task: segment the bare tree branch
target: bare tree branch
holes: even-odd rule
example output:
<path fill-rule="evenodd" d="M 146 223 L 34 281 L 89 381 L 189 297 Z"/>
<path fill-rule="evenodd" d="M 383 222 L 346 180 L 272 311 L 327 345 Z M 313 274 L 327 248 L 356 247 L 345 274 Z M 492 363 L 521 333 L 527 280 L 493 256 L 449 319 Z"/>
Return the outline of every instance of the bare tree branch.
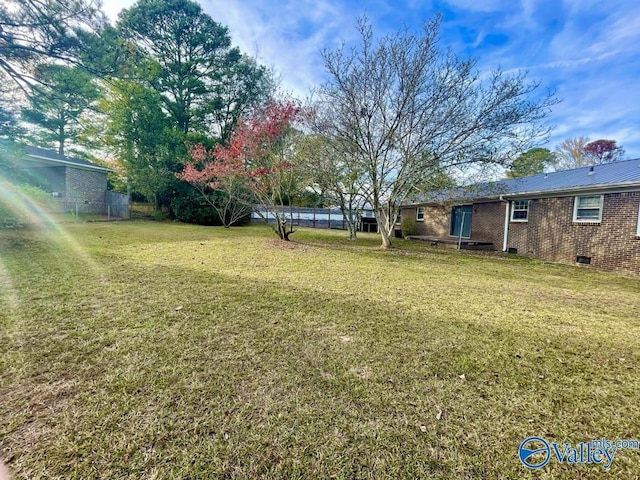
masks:
<path fill-rule="evenodd" d="M 343 46 L 337 50 L 322 52 L 329 78 L 320 90 L 317 108 L 322 119 L 322 129 L 317 131 L 329 139 L 334 147 L 353 158 L 352 167 L 360 172 L 361 196 L 375 209 L 384 247 L 389 247 L 399 205 L 420 186 L 429 185 L 429 177 L 455 167 L 486 163 L 505 164 L 546 137 L 550 129 L 545 120 L 556 100 L 553 93 L 538 94 L 539 83 L 527 82 L 525 73 L 507 75 L 499 70 L 486 79 L 481 78 L 474 60 L 462 60 L 439 46 L 440 16 L 424 24 L 421 34 L 415 34 L 406 29 L 376 40 L 367 19 L 359 18 L 360 45 L 349 50 Z"/>

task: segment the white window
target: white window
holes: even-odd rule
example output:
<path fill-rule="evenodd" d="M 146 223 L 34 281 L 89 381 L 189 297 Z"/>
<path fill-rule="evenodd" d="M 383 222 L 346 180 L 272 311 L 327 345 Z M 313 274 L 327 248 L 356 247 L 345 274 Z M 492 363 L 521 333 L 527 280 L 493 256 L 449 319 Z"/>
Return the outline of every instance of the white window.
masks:
<path fill-rule="evenodd" d="M 528 222 L 529 204 L 529 200 L 517 200 L 512 202 L 511 217 L 511 222 Z"/>
<path fill-rule="evenodd" d="M 593 195 L 589 196 L 576 196 L 574 203 L 574 211 L 573 222 L 598 223 L 602 220 L 603 197 L 602 195 Z"/>
<path fill-rule="evenodd" d="M 638 218 L 637 227 L 637 236 L 640 237 L 640 206 L 639 208 Z"/>
<path fill-rule="evenodd" d="M 419 221 L 424 221 L 425 212 L 425 208 L 423 207 L 417 207 L 416 212 L 416 220 Z"/>

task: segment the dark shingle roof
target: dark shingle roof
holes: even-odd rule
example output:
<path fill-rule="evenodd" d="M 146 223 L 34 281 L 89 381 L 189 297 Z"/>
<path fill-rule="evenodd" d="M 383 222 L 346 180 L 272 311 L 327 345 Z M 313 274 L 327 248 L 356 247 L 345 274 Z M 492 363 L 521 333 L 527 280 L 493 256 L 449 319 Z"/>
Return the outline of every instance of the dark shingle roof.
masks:
<path fill-rule="evenodd" d="M 95 164 L 89 161 L 58 154 L 57 152 L 31 146 L 24 146 L 27 155 L 35 158 L 49 160 L 54 162 L 74 165 L 107 171 L 108 169 Z"/>
<path fill-rule="evenodd" d="M 633 159 L 606 164 L 576 168 L 576 169 L 545 173 L 514 179 L 510 179 L 478 184 L 470 187 L 452 192 L 443 193 L 433 196 L 416 199 L 412 204 L 426 203 L 440 201 L 445 199 L 454 200 L 490 199 L 497 198 L 501 195 L 508 196 L 524 196 L 530 194 L 537 194 L 546 195 L 556 193 L 567 193 L 577 191 L 600 190 L 611 188 L 640 187 L 640 159 Z"/>

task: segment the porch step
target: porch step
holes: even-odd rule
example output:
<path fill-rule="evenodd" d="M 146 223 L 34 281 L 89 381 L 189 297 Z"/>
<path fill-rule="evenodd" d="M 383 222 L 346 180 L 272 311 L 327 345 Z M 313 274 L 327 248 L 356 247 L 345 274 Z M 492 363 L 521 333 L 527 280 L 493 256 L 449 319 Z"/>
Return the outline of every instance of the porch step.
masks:
<path fill-rule="evenodd" d="M 458 239 L 453 237 L 437 237 L 416 235 L 406 237 L 410 240 L 415 240 L 424 242 L 428 242 L 435 246 L 440 245 L 456 248 L 458 244 Z M 460 248 L 468 250 L 495 250 L 494 244 L 491 242 L 480 240 L 462 239 L 460 243 Z"/>
<path fill-rule="evenodd" d="M 463 241 L 459 244 L 461 249 L 474 250 L 495 250 L 494 244 L 492 242 L 474 241 Z"/>

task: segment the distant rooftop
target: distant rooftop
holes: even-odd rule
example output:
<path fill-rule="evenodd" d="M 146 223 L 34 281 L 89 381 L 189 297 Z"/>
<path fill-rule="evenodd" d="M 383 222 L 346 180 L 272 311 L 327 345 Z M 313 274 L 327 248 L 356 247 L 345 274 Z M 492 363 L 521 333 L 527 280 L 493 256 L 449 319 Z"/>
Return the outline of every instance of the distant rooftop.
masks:
<path fill-rule="evenodd" d="M 416 204 L 434 202 L 445 200 L 497 199 L 501 196 L 524 196 L 536 194 L 570 193 L 576 191 L 603 190 L 615 188 L 640 187 L 640 159 L 632 159 L 605 164 L 583 167 L 567 170 L 537 174 L 532 176 L 481 183 L 470 187 L 419 198 L 409 203 Z"/>

